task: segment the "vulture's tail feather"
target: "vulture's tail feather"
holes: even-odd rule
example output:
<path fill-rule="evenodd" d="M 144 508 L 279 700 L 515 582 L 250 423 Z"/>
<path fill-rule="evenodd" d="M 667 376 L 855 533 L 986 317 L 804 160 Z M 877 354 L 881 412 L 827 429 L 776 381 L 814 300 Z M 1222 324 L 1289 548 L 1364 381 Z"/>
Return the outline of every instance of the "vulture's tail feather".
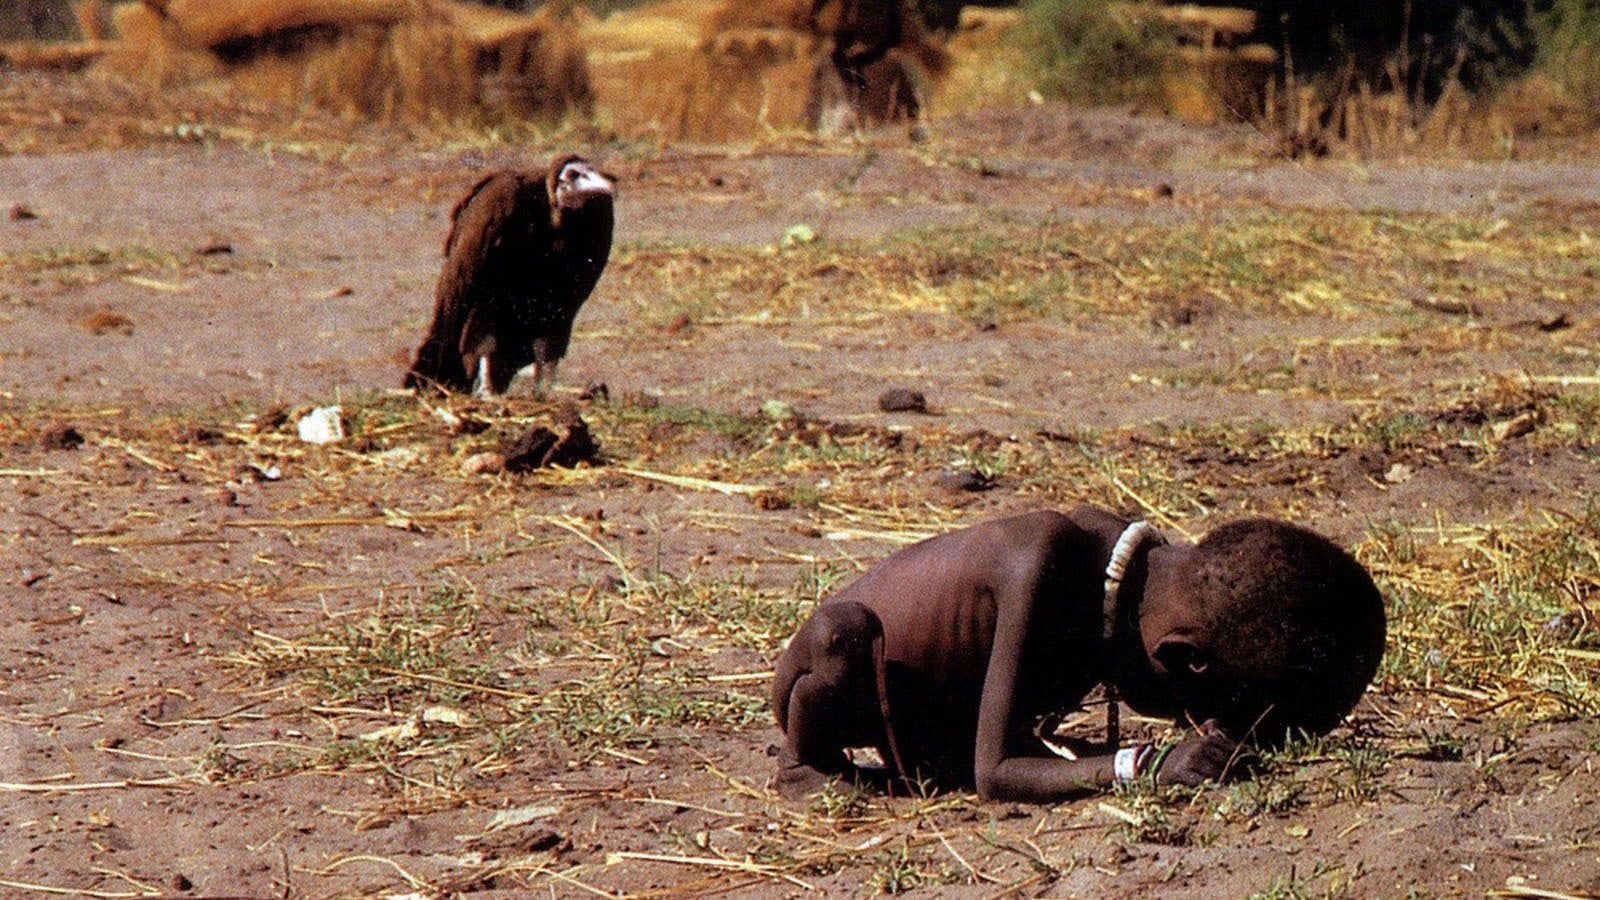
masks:
<path fill-rule="evenodd" d="M 405 378 L 404 387 L 419 389 L 435 388 L 459 392 L 470 390 L 471 385 L 466 382 L 460 365 L 452 357 L 443 341 L 430 337 L 419 346 L 414 360 Z"/>

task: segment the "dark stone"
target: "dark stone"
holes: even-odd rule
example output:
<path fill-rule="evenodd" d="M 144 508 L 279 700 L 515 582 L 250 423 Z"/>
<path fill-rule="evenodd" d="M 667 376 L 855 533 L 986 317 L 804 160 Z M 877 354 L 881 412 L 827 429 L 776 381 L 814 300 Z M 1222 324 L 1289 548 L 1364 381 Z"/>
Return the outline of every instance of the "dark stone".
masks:
<path fill-rule="evenodd" d="M 878 399 L 879 408 L 885 412 L 911 412 L 924 413 L 928 412 L 926 398 L 921 392 L 904 388 L 893 388 L 882 393 Z"/>
<path fill-rule="evenodd" d="M 73 426 L 69 424 L 58 424 L 48 428 L 41 433 L 39 440 L 43 449 L 50 450 L 73 450 L 82 445 L 85 439 L 81 433 Z"/>
<path fill-rule="evenodd" d="M 973 469 L 944 469 L 934 479 L 937 485 L 948 490 L 967 492 L 978 492 L 990 490 L 995 486 L 994 481 L 986 475 Z"/>

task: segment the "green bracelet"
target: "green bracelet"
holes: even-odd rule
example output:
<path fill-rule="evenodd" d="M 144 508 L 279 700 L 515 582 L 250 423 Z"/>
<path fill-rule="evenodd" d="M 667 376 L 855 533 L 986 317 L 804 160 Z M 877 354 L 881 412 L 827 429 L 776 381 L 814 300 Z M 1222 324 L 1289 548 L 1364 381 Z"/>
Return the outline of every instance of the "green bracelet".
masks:
<path fill-rule="evenodd" d="M 1179 741 L 1168 741 L 1163 743 L 1156 749 L 1154 758 L 1147 771 L 1153 784 L 1158 783 L 1157 775 L 1162 764 L 1171 751 L 1178 745 Z"/>

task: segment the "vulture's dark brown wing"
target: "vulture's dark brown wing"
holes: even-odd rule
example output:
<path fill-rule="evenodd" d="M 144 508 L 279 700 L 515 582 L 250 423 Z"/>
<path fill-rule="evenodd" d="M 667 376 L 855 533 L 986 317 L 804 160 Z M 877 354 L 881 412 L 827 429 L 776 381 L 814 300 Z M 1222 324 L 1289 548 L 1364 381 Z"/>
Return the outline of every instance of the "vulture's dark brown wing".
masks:
<path fill-rule="evenodd" d="M 444 245 L 444 261 L 437 287 L 433 322 L 405 382 L 410 387 L 432 382 L 450 390 L 465 391 L 471 389 L 473 373 L 467 372 L 462 357 L 462 332 L 474 309 L 483 317 L 512 290 L 521 268 L 527 267 L 549 241 L 550 207 L 543 181 L 519 173 L 504 171 L 489 174 L 475 184 L 451 211 L 452 226 Z"/>

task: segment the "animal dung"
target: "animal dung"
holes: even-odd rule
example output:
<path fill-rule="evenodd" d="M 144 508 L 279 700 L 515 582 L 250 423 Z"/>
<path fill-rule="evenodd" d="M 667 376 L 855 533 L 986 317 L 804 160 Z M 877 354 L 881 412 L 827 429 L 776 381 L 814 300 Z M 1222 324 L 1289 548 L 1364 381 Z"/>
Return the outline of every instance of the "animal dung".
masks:
<path fill-rule="evenodd" d="M 995 485 L 993 479 L 981 472 L 968 468 L 953 469 L 948 467 L 935 476 L 935 484 L 948 490 L 963 492 L 980 492 L 992 489 Z"/>
<path fill-rule="evenodd" d="M 884 412 L 905 412 L 928 413 L 928 408 L 926 398 L 922 392 L 904 388 L 893 388 L 882 393 L 878 399 L 879 409 Z"/>
<path fill-rule="evenodd" d="M 301 441 L 316 445 L 326 445 L 343 440 L 346 436 L 341 416 L 342 411 L 340 406 L 334 405 L 314 409 L 299 419 L 297 423 L 297 432 Z"/>
<path fill-rule="evenodd" d="M 573 26 L 553 14 L 521 15 L 453 0 L 146 0 L 118 5 L 112 17 L 120 39 L 98 65 L 101 72 L 158 87 L 215 80 L 286 107 L 316 106 L 334 113 L 387 121 L 554 119 L 573 112 L 588 113 L 592 100 L 588 67 Z"/>
<path fill-rule="evenodd" d="M 553 466 L 572 468 L 582 462 L 595 463 L 599 456 L 599 449 L 590 432 L 586 422 L 578 414 L 566 413 L 552 427 L 535 426 L 509 442 L 501 450 L 504 471 L 515 473 L 523 473 Z"/>
<path fill-rule="evenodd" d="M 84 437 L 75 427 L 69 424 L 57 424 L 46 429 L 39 435 L 39 442 L 42 449 L 51 450 L 73 450 L 80 446 L 84 443 Z"/>

